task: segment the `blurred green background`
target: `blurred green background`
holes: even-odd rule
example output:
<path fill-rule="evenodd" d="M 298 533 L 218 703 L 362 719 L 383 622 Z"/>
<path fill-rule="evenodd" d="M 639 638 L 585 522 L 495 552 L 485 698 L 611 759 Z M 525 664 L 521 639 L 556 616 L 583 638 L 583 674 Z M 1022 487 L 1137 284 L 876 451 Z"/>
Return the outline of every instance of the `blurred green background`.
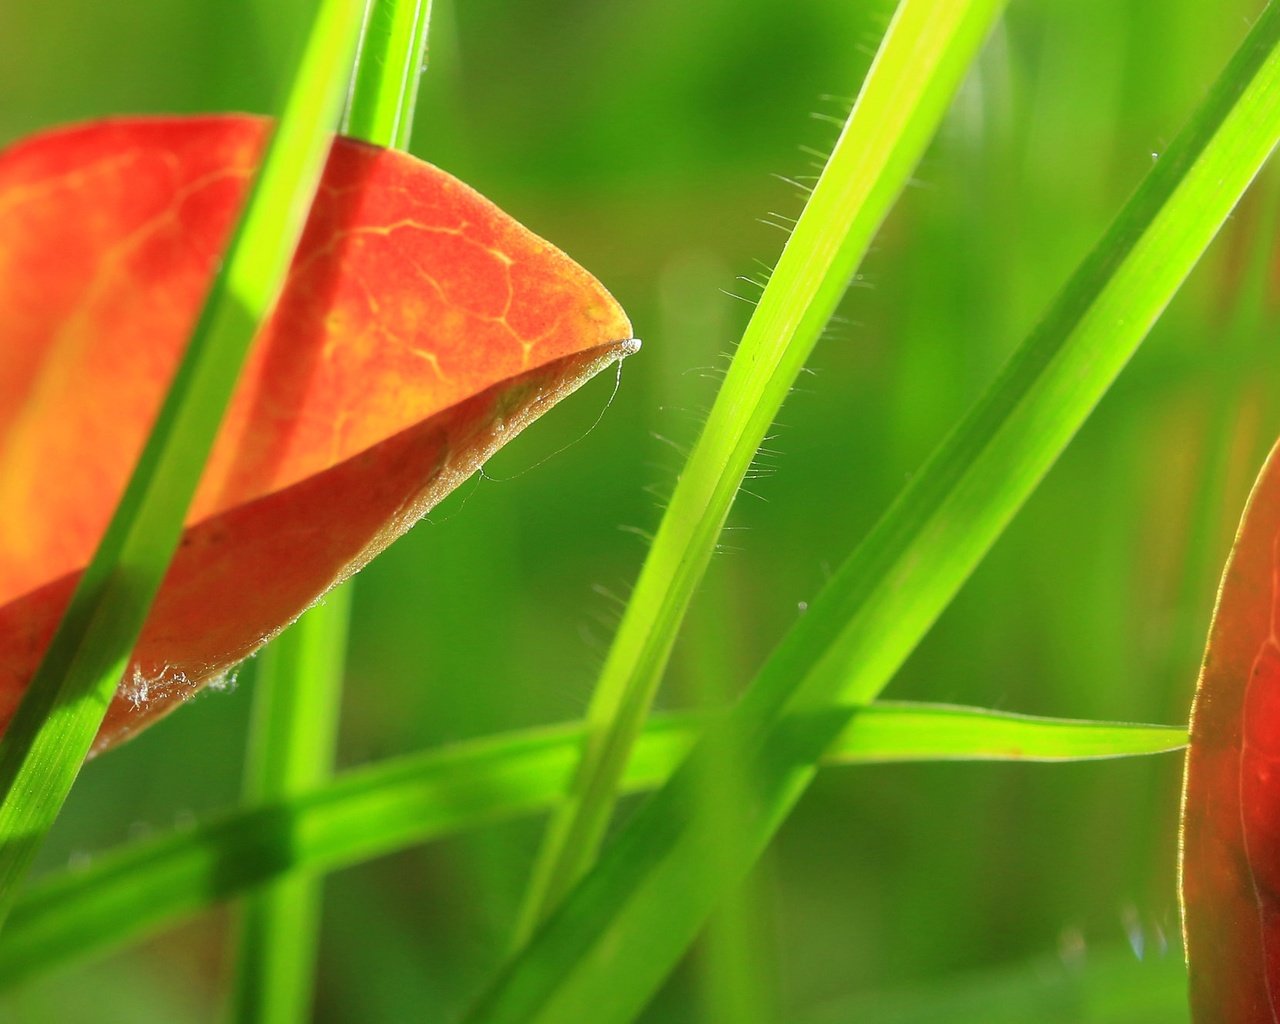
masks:
<path fill-rule="evenodd" d="M 436 0 L 413 150 L 469 182 L 597 274 L 625 305 L 646 347 L 613 379 L 597 381 L 514 444 L 359 578 L 342 741 L 344 765 L 582 712 L 650 531 L 746 315 L 753 284 L 785 238 L 768 220 L 800 208 L 793 185 L 832 140 L 893 8 L 886 0 L 564 0 L 558 3 Z M 1262 6 L 1259 0 L 1015 0 L 849 295 L 749 484 L 678 649 L 662 703 L 685 706 L 708 686 L 738 688 L 993 373 L 1184 121 Z M 786 826 L 749 888 L 763 1020 L 1148 1022 L 1183 1020 L 1175 872 L 1180 758 L 1065 765 L 921 765 L 832 770 Z M 1217 578 L 1251 479 L 1279 426 L 1275 303 L 1241 300 L 1241 271 L 1274 228 L 1261 217 L 1269 170 L 1071 449 L 894 683 L 889 695 L 1055 715 L 1177 723 L 1186 718 Z M 124 112 L 275 111 L 311 15 L 301 0 L 65 0 L 0 6 L 0 144 L 49 125 Z M 317 1021 L 436 1020 L 458 1011 L 500 955 L 540 829 L 525 821 L 342 872 L 327 881 Z M 248 665 L 233 692 L 208 695 L 85 771 L 41 859 L 46 870 L 235 800 L 253 672 Z M 0 996 L 0 1020 L 213 1022 L 227 990 L 226 916 L 219 912 L 142 945 Z M 712 1021 L 704 963 L 696 952 L 649 1009 L 651 1021 Z"/>

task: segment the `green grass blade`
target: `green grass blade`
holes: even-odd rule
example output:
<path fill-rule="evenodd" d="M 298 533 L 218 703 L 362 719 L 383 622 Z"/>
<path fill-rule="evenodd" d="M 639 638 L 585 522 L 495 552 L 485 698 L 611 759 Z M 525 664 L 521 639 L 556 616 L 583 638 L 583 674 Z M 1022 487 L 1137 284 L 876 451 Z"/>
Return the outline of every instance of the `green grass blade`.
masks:
<path fill-rule="evenodd" d="M 729 895 L 708 924 L 698 956 L 699 1008 L 705 1019 L 735 1024 L 774 1024 L 780 1000 L 777 994 L 767 929 L 763 923 L 768 899 L 757 878 L 766 868 Z M 713 619 L 694 620 L 684 632 L 683 655 L 691 663 L 685 667 L 699 709 L 725 708 L 733 704 L 739 679 L 736 669 L 738 638 L 733 614 L 720 614 Z M 698 814 L 718 823 L 715 832 L 731 845 L 737 807 L 752 796 L 737 768 L 742 755 L 729 737 L 700 779 Z M 712 607 L 727 609 L 734 605 L 727 574 L 709 574 L 702 587 L 702 598 Z M 713 870 L 719 851 L 711 850 L 707 859 Z"/>
<path fill-rule="evenodd" d="M 1191 510 L 1178 604 L 1181 610 L 1167 654 L 1168 672 L 1181 674 L 1200 662 L 1204 643 L 1203 628 L 1212 611 L 1216 591 L 1214 587 L 1236 526 L 1234 518 L 1226 518 L 1224 496 L 1229 490 L 1231 456 L 1239 456 L 1236 436 L 1240 428 L 1239 398 L 1245 391 L 1246 378 L 1264 364 L 1260 356 L 1274 344 L 1269 322 L 1268 300 L 1277 237 L 1280 233 L 1280 168 L 1272 164 L 1254 192 L 1259 200 L 1245 264 L 1236 286 L 1230 321 L 1219 344 L 1220 361 L 1202 444 L 1204 454 L 1195 489 L 1196 500 Z M 1247 461 L 1250 466 L 1262 463 L 1274 438 L 1264 435 Z"/>
<path fill-rule="evenodd" d="M 331 773 L 338 726 L 353 581 L 349 581 L 308 612 L 264 652 L 255 682 L 255 722 L 250 738 L 245 794 L 248 802 L 260 804 L 287 798 L 323 783 Z M 295 1022 L 310 1017 L 322 893 L 319 880 L 293 877 L 263 888 L 245 901 L 236 945 L 235 1020 Z M 354 72 L 345 128 L 350 135 L 378 145 L 406 148 L 411 130 L 413 109 L 424 53 L 430 2 L 375 0 L 369 7 Z"/>
<path fill-rule="evenodd" d="M 881 701 L 859 708 L 855 717 L 840 733 L 824 757 L 824 762 L 845 764 L 883 762 L 955 760 L 1009 761 L 1074 761 L 1158 753 L 1178 749 L 1186 744 L 1186 728 L 1039 717 L 960 706 L 890 701 Z"/>
<path fill-rule="evenodd" d="M 371 0 L 365 29 L 362 37 L 348 110 L 343 129 L 346 134 L 382 145 L 407 150 L 410 140 L 419 80 L 426 54 L 427 30 L 430 18 L 430 0 Z"/>
<path fill-rule="evenodd" d="M 633 816 L 598 864 L 496 982 L 469 1019 L 476 1022 L 624 1021 L 636 1013 L 685 951 L 724 892 L 740 881 L 810 783 L 817 759 L 845 723 L 834 701 L 866 701 L 878 694 L 999 535 L 1115 378 L 1221 226 L 1280 137 L 1280 9 L 1267 8 L 1184 132 L 1156 164 L 1139 190 L 983 399 L 938 450 L 772 656 L 727 723 L 755 752 L 742 767 L 756 795 L 741 811 L 735 863 L 708 880 L 706 853 L 718 840 L 687 812 L 694 805 L 702 751 Z"/>
<path fill-rule="evenodd" d="M 296 795 L 319 786 L 330 776 L 339 718 L 351 591 L 350 584 L 337 588 L 266 648 L 259 660 L 255 681 L 255 701 L 244 792 L 246 803 L 259 804 Z M 264 888 L 245 902 L 238 936 L 234 1020 L 296 1022 L 310 1017 L 314 967 L 320 919 L 320 882 L 307 878 L 291 878 Z"/>
<path fill-rule="evenodd" d="M 680 623 L 711 556 L 732 501 L 758 449 L 892 203 L 908 179 L 981 42 L 1003 6 L 1003 0 L 903 0 L 849 120 L 785 248 L 745 332 L 701 436 L 683 470 L 625 612 L 588 710 L 589 733 L 569 801 L 553 816 L 537 859 L 515 933 L 518 945 L 593 860 L 614 804 L 617 781 L 651 705 Z"/>
<path fill-rule="evenodd" d="M 428 32 L 431 19 L 431 0 L 418 0 L 416 7 L 417 14 L 414 24 L 414 33 L 405 51 L 406 61 L 404 76 L 407 85 L 401 96 L 400 113 L 396 123 L 396 131 L 389 145 L 407 151 L 410 147 L 419 91 L 418 84 L 421 75 L 425 72 L 428 58 Z"/>
<path fill-rule="evenodd" d="M 319 10 L 297 79 L 221 268 L 212 285 L 187 350 L 119 506 L 72 599 L 50 647 L 0 745 L 0 918 L 8 910 L 17 884 L 66 797 L 104 715 L 180 535 L 185 515 L 250 343 L 281 287 L 336 125 L 362 13 L 359 0 L 326 0 Z"/>
<path fill-rule="evenodd" d="M 236 809 L 223 817 L 107 852 L 86 869 L 69 870 L 39 882 L 19 900 L 0 942 L 0 985 L 6 986 L 76 958 L 153 932 L 183 916 L 282 877 L 314 875 L 490 823 L 547 810 L 564 797 L 585 727 L 578 724 L 509 734 L 405 757 L 345 773 L 318 789 L 279 802 Z M 1182 749 L 1187 739 L 1185 728 L 1043 719 L 955 706 L 896 703 L 857 708 L 829 750 L 826 763 L 838 765 L 917 759 L 1061 760 L 1146 754 Z M 687 753 L 706 721 L 703 715 L 671 715 L 652 719 L 634 749 L 621 785 L 629 793 L 660 785 Z"/>

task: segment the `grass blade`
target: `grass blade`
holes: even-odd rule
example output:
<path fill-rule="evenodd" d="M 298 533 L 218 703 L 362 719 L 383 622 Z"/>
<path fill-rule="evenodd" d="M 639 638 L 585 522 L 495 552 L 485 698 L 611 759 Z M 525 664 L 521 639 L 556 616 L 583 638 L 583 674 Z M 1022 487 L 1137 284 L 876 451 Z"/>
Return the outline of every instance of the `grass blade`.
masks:
<path fill-rule="evenodd" d="M 706 1019 L 734 1024 L 771 1024 L 779 1019 L 780 1002 L 765 918 L 769 904 L 767 895 L 757 877 L 751 877 L 729 895 L 708 923 L 698 956 L 699 1010 Z M 693 694 L 698 709 L 726 708 L 732 704 L 739 684 L 737 638 L 733 614 L 721 614 L 712 621 L 692 621 L 684 633 L 685 676 L 694 681 Z M 697 814 L 721 824 L 715 831 L 730 845 L 735 807 L 752 796 L 737 768 L 743 754 L 731 741 L 721 746 L 700 780 Z M 712 608 L 730 609 L 734 601 L 726 575 L 711 573 L 703 583 L 702 595 Z M 709 850 L 708 862 L 715 865 L 719 850 Z"/>
<path fill-rule="evenodd" d="M 19 902 L 0 941 L 0 985 L 5 986 L 68 961 L 149 934 L 179 918 L 273 880 L 321 873 L 490 823 L 547 810 L 564 797 L 585 727 L 579 724 L 509 734 L 397 759 L 345 773 L 320 788 L 276 803 L 239 808 L 223 817 L 107 852 L 86 869 L 68 871 L 38 882 Z M 827 754 L 826 763 L 836 765 L 920 759 L 1067 760 L 1147 754 L 1181 749 L 1187 740 L 1184 728 L 1042 719 L 956 706 L 890 703 L 857 708 Z M 661 784 L 686 754 L 707 720 L 702 715 L 671 715 L 652 719 L 635 747 L 622 781 L 623 791 L 636 792 Z"/>
<path fill-rule="evenodd" d="M 469 1018 L 479 1023 L 630 1020 L 678 960 L 725 891 L 740 881 L 811 781 L 818 757 L 842 727 L 846 714 L 833 701 L 866 701 L 878 694 L 1002 531 L 1113 381 L 1229 214 L 1280 138 L 1280 9 L 1266 9 L 1204 103 L 980 403 L 949 437 L 787 636 L 726 724 L 754 753 L 742 768 L 756 795 L 740 812 L 734 865 L 709 877 L 704 864 L 716 837 L 690 815 L 701 759 L 713 764 L 710 746 L 695 756 L 631 819 L 602 859 L 503 974 Z"/>
<path fill-rule="evenodd" d="M 652 702 L 683 616 L 708 563 L 733 498 L 771 424 L 845 290 L 889 208 L 915 166 L 978 47 L 1003 6 L 1003 0 L 903 0 L 852 114 L 785 248 L 745 332 L 706 425 L 680 477 L 613 642 L 587 714 L 589 730 L 580 767 L 567 803 L 551 817 L 515 931 L 518 945 L 593 860 L 613 807 L 617 782 Z"/>
<path fill-rule="evenodd" d="M 288 798 L 320 785 L 330 776 L 339 718 L 351 589 L 349 583 L 336 589 L 266 648 L 259 660 L 255 682 L 254 720 L 250 736 L 245 791 L 246 803 L 261 803 Z M 233 1019 L 247 1021 L 293 1021 L 309 1019 L 320 914 L 320 884 L 309 878 L 291 878 L 266 887 L 245 901 L 237 941 L 237 964 Z"/>
<path fill-rule="evenodd" d="M 860 707 L 823 758 L 825 764 L 955 760 L 1056 762 L 1085 760 L 1165 752 L 1186 745 L 1186 728 L 1039 717 L 953 705 L 890 701 L 881 701 Z"/>
<path fill-rule="evenodd" d="M 180 537 L 183 521 L 249 345 L 281 287 L 336 125 L 362 14 L 359 0 L 328 0 L 319 7 L 309 43 L 280 123 L 195 328 L 192 339 L 119 506 L 72 599 L 51 646 L 0 744 L 0 916 L 9 910 L 17 884 L 69 791 L 122 673 L 162 577 Z"/>
<path fill-rule="evenodd" d="M 425 59 L 431 0 L 372 0 L 360 46 L 347 115 L 343 127 L 344 133 L 379 145 L 408 150 L 419 81 Z"/>
<path fill-rule="evenodd" d="M 1230 493 L 1232 456 L 1239 457 L 1240 411 L 1237 405 L 1248 374 L 1263 364 L 1259 356 L 1273 344 L 1267 307 L 1273 258 L 1280 229 L 1280 168 L 1272 165 L 1254 192 L 1259 202 L 1244 266 L 1232 298 L 1233 314 L 1219 345 L 1221 372 L 1217 375 L 1204 434 L 1202 463 L 1198 468 L 1195 503 L 1190 513 L 1187 550 L 1180 588 L 1181 615 L 1171 634 L 1178 639 L 1168 649 L 1168 673 L 1181 673 L 1202 659 L 1203 626 L 1211 616 L 1219 576 L 1236 529 L 1235 510 L 1225 514 L 1223 496 Z M 1246 464 L 1251 467 L 1261 464 L 1275 438 L 1265 435 L 1251 442 Z"/>
<path fill-rule="evenodd" d="M 307 613 L 264 652 L 255 683 L 255 725 L 250 738 L 245 795 L 250 804 L 288 798 L 323 783 L 331 773 L 338 726 L 353 581 L 348 581 Z M 318 879 L 290 878 L 264 888 L 245 901 L 236 942 L 235 1020 L 295 1022 L 310 1017 L 322 893 Z M 374 0 L 369 7 L 354 70 L 345 126 L 347 133 L 377 145 L 406 148 L 411 130 L 413 108 L 423 62 L 430 3 L 426 0 Z"/>

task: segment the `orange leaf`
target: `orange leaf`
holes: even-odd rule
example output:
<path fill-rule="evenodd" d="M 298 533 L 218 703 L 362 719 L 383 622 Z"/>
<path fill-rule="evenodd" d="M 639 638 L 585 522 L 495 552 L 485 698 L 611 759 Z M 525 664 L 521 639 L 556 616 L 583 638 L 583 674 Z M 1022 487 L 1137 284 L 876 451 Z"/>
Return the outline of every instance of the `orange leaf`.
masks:
<path fill-rule="evenodd" d="M 1193 710 L 1183 798 L 1181 881 L 1193 1018 L 1202 1024 L 1273 1024 L 1280 1019 L 1280 476 L 1280 444 L 1272 452 L 1255 485 L 1223 577 Z"/>
<path fill-rule="evenodd" d="M 254 347 L 193 504 L 184 537 L 95 746 L 98 750 L 132 733 L 234 666 L 391 542 L 531 421 L 598 371 L 635 350 L 630 324 L 612 297 L 585 271 L 452 176 L 404 154 L 340 139 L 333 150 L 284 293 Z M 0 545 L 0 727 L 8 721 L 121 494 L 176 365 L 267 138 L 268 122 L 244 116 L 106 121 L 40 135 L 0 152 Z"/>

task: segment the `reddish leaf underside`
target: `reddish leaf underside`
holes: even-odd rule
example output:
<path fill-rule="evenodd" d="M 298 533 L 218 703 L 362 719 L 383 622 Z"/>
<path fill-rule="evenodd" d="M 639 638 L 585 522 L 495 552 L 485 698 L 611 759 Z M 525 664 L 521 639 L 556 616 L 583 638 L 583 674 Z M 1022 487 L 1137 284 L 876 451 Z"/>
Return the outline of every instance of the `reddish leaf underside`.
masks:
<path fill-rule="evenodd" d="M 456 179 L 405 154 L 340 139 L 334 147 L 285 290 L 251 354 L 187 521 L 187 530 L 94 749 L 126 737 L 233 667 L 408 528 L 525 425 L 600 370 L 634 350 L 630 324 L 616 302 L 591 275 Z M 0 728 L 10 719 L 121 493 L 178 360 L 267 138 L 269 123 L 245 116 L 107 121 L 40 135 L 0 152 L 0 557 Z"/>
<path fill-rule="evenodd" d="M 1184 931 L 1189 965 L 1193 1019 L 1199 1024 L 1275 1024 L 1280 1020 L 1280 476 L 1280 448 L 1273 450 L 1254 487 L 1223 577 L 1193 709 L 1183 800 L 1181 873 Z"/>

